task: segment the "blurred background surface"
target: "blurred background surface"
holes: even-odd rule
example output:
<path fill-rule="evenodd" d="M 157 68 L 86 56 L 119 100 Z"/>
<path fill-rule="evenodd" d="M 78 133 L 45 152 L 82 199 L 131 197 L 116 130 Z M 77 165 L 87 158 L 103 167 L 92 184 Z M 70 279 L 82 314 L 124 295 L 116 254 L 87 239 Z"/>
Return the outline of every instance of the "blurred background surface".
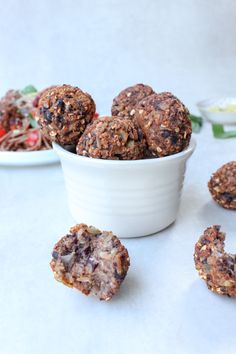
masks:
<path fill-rule="evenodd" d="M 9 88 L 20 88 L 32 82 L 38 89 L 53 84 L 69 83 L 80 87 L 93 95 L 97 103 L 97 110 L 101 113 L 109 113 L 112 99 L 121 89 L 138 82 L 150 84 L 158 91 L 168 90 L 180 97 L 192 110 L 196 112 L 195 101 L 214 95 L 235 94 L 236 88 L 236 23 L 236 0 L 126 0 L 43 0 L 39 1 L 27 0 L 0 0 L 1 9 L 0 20 L 0 96 Z"/>

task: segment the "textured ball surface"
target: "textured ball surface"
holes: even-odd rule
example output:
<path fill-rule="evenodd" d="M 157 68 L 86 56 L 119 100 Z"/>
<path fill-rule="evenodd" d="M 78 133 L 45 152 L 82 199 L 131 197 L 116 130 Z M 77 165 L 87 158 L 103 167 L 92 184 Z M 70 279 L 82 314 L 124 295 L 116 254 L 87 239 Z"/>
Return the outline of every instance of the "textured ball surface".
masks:
<path fill-rule="evenodd" d="M 39 114 L 39 121 L 43 134 L 49 139 L 63 145 L 75 145 L 84 131 L 86 127 L 91 121 L 94 115 L 96 107 L 94 102 L 90 95 L 75 87 L 67 85 L 53 87 L 45 90 L 40 97 L 38 104 Z"/>

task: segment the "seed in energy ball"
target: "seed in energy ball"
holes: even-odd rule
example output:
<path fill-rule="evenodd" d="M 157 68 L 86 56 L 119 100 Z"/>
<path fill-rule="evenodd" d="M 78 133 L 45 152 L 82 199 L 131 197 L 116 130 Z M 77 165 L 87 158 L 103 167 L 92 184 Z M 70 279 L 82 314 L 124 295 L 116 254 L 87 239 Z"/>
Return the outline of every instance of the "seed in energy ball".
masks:
<path fill-rule="evenodd" d="M 186 148 L 189 144 L 192 132 L 191 123 L 188 110 L 181 101 L 172 94 L 168 92 L 162 92 L 164 93 L 154 94 L 149 96 L 141 101 L 138 105 L 135 111 L 135 116 L 145 136 L 149 150 L 153 156 L 160 157 L 171 155 L 180 152 Z"/>
<path fill-rule="evenodd" d="M 145 153 L 146 143 L 141 130 L 134 120 L 128 118 L 110 117 L 102 117 L 95 120 L 89 125 L 87 127 L 84 133 L 81 137 L 76 147 L 77 154 L 94 158 L 119 160 L 131 160 L 142 159 Z"/>
<path fill-rule="evenodd" d="M 228 209 L 236 210 L 236 161 L 232 161 L 225 164 L 216 171 L 212 176 L 208 183 L 208 187 L 211 194 L 215 202 L 216 202 L 221 206 Z"/>
<path fill-rule="evenodd" d="M 135 112 L 135 108 L 138 103 L 143 99 L 148 96 L 154 93 L 153 89 L 150 86 L 142 84 L 137 84 L 135 85 L 127 88 L 121 91 L 118 96 L 114 98 L 111 111 L 112 112 L 112 116 L 125 117 L 130 117 L 134 116 Z"/>
<path fill-rule="evenodd" d="M 196 244 L 195 249 L 194 256 L 195 266 L 201 278 L 206 281 L 207 287 L 212 291 L 218 294 L 223 295 L 227 295 L 230 297 L 236 297 L 236 255 L 225 252 L 224 247 L 225 234 L 222 232 L 220 232 L 220 225 L 214 225 L 207 228 L 204 233 Z"/>
<path fill-rule="evenodd" d="M 92 120 L 96 109 L 94 101 L 89 94 L 85 93 L 80 88 L 67 85 L 53 87 L 45 90 L 40 97 L 38 104 L 38 111 L 39 118 L 38 120 L 44 135 L 49 139 L 63 145 L 75 145 L 84 131 L 86 127 Z"/>
<path fill-rule="evenodd" d="M 82 224 L 78 224 L 70 229 L 70 233 L 61 238 L 56 244 L 53 250 L 50 265 L 54 273 L 55 279 L 70 287 L 75 288 L 79 290 L 86 295 L 95 295 L 101 300 L 109 300 L 117 293 L 127 273 L 130 263 L 128 252 L 115 235 L 111 232 L 101 231 L 93 227 Z"/>

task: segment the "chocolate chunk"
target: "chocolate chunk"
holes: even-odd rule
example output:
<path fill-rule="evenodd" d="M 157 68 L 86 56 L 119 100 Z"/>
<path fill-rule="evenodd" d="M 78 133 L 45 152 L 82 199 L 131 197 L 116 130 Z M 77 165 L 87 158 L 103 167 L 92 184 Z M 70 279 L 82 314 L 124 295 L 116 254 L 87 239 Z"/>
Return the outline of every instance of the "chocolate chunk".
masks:
<path fill-rule="evenodd" d="M 58 252 L 54 251 L 52 252 L 52 256 L 56 261 L 58 258 Z"/>
<path fill-rule="evenodd" d="M 63 100 L 62 99 L 58 99 L 57 103 L 56 104 L 59 109 L 61 114 L 63 114 L 65 111 L 65 104 Z"/>

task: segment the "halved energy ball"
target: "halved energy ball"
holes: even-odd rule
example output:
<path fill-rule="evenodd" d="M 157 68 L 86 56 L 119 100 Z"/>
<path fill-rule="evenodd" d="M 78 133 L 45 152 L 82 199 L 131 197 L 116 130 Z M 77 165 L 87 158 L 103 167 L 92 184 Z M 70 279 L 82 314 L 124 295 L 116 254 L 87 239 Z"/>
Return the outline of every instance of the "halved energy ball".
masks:
<path fill-rule="evenodd" d="M 134 160 L 143 158 L 146 146 L 146 142 L 144 138 L 141 130 L 134 120 L 128 118 L 110 117 L 102 117 L 89 124 L 79 141 L 76 148 L 77 154 L 94 158 L 106 159 Z"/>
<path fill-rule="evenodd" d="M 216 171 L 212 176 L 208 183 L 208 187 L 211 194 L 214 200 L 221 206 L 227 209 L 236 210 L 236 161 L 232 161 L 225 164 Z"/>
<path fill-rule="evenodd" d="M 223 295 L 227 295 L 230 297 L 236 297 L 236 255 L 225 252 L 224 247 L 225 234 L 222 232 L 220 232 L 220 225 L 214 225 L 207 228 L 204 233 L 196 244 L 195 249 L 194 256 L 195 266 L 198 271 L 201 278 L 206 281 L 207 287 L 212 291 L 218 294 Z"/>
<path fill-rule="evenodd" d="M 91 96 L 80 89 L 69 85 L 63 85 L 50 88 L 45 90 L 40 97 L 38 104 L 39 114 L 39 121 L 43 134 L 49 139 L 63 145 L 75 145 L 86 128 L 87 124 L 91 122 L 96 109 L 95 104 Z"/>
<path fill-rule="evenodd" d="M 52 253 L 52 258 L 50 265 L 54 273 L 55 279 L 70 287 L 75 288 L 79 290 L 86 295 L 90 294 L 95 295 L 101 300 L 109 300 L 119 289 L 127 273 L 130 263 L 128 252 L 115 235 L 111 232 L 101 231 L 93 227 L 82 224 L 78 224 L 70 229 L 69 233 L 56 243 Z"/>
<path fill-rule="evenodd" d="M 143 99 L 138 105 L 135 110 L 135 116 L 143 132 L 147 142 L 148 148 L 153 157 L 161 157 L 171 155 L 180 152 L 186 148 L 189 144 L 192 132 L 191 123 L 188 110 L 181 101 L 169 92 L 162 92 L 164 93 L 154 94 Z"/>
<path fill-rule="evenodd" d="M 112 116 L 125 117 L 130 117 L 134 116 L 135 110 L 136 105 L 143 99 L 148 96 L 154 93 L 153 89 L 150 86 L 142 84 L 137 84 L 135 85 L 127 88 L 121 91 L 113 100 L 112 109 L 111 107 Z"/>

